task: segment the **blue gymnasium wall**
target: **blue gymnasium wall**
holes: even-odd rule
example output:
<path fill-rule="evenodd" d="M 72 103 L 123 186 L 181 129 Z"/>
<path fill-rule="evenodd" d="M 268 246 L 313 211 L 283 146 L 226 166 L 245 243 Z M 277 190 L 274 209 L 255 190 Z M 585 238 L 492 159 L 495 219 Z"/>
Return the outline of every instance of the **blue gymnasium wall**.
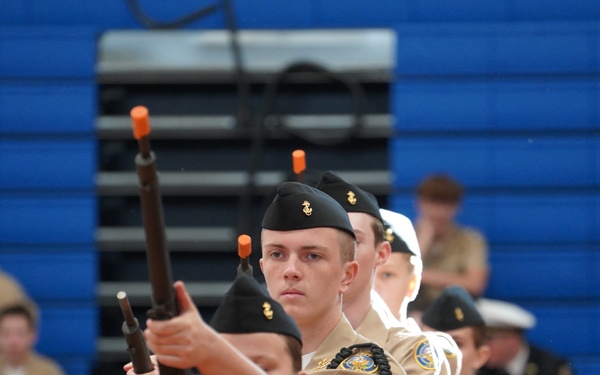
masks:
<path fill-rule="evenodd" d="M 598 24 L 600 5 L 597 0 L 451 0 L 377 0 L 368 2 L 356 0 L 233 1 L 239 28 L 250 29 L 394 27 L 399 24 L 398 84 L 394 84 L 392 108 L 397 119 L 397 139 L 391 143 L 391 167 L 398 177 L 392 207 L 412 215 L 412 187 L 427 171 L 444 170 L 453 173 L 475 191 L 468 196 L 462 220 L 483 229 L 491 240 L 493 273 L 488 295 L 518 301 L 538 313 L 541 328 L 531 334 L 563 354 L 573 354 L 579 374 L 600 373 L 599 346 L 592 336 L 597 329 L 592 317 L 598 313 L 599 277 L 594 273 L 598 260 L 599 197 L 597 192 L 600 161 L 598 150 Z M 39 350 L 58 358 L 70 375 L 90 373 L 94 357 L 98 313 L 95 304 L 97 260 L 94 238 L 97 217 L 94 190 L 96 147 L 94 132 L 97 100 L 94 76 L 95 44 L 100 33 L 111 28 L 141 28 L 130 13 L 125 0 L 13 0 L 0 3 L 0 267 L 16 276 L 43 308 Z M 193 0 L 138 0 L 150 16 L 170 21 L 212 2 Z M 221 12 L 186 27 L 201 29 L 223 28 L 224 20 Z"/>
<path fill-rule="evenodd" d="M 58 26 L 13 26 L 0 26 L 0 267 L 20 281 L 30 295 L 39 305 L 41 313 L 39 351 L 58 360 L 69 374 L 89 374 L 96 350 L 97 322 L 96 293 L 97 272 L 94 233 L 96 225 L 96 205 L 94 178 L 96 167 L 96 145 L 94 127 L 96 108 L 96 85 L 94 81 L 95 35 L 89 28 Z"/>
<path fill-rule="evenodd" d="M 447 23 L 398 25 L 396 81 L 392 90 L 392 110 L 395 116 L 395 135 L 390 150 L 396 190 L 391 203 L 393 208 L 414 217 L 414 187 L 429 173 L 442 172 L 452 174 L 467 187 L 467 196 L 459 220 L 484 231 L 490 244 L 491 277 L 486 297 L 515 301 L 536 314 L 539 324 L 528 334 L 532 341 L 571 358 L 579 374 L 600 373 L 600 343 L 596 336 L 600 311 L 600 279 L 597 272 L 600 264 L 600 22 L 539 21 L 522 23 L 451 24 Z"/>

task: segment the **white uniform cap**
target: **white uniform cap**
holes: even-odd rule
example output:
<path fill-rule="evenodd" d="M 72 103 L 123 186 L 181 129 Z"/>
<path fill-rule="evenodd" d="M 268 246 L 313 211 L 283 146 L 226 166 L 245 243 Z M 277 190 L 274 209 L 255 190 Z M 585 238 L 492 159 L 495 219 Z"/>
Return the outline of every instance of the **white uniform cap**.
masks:
<path fill-rule="evenodd" d="M 409 249 L 421 259 L 421 254 L 415 230 L 410 219 L 404 215 L 384 209 L 380 209 L 380 213 L 384 221 L 388 223 L 396 234 L 400 236 L 407 245 Z"/>
<path fill-rule="evenodd" d="M 536 325 L 536 319 L 533 314 L 518 306 L 508 302 L 483 298 L 481 298 L 476 301 L 476 305 L 485 322 L 486 326 L 494 328 L 514 328 L 524 330 L 532 328 Z"/>

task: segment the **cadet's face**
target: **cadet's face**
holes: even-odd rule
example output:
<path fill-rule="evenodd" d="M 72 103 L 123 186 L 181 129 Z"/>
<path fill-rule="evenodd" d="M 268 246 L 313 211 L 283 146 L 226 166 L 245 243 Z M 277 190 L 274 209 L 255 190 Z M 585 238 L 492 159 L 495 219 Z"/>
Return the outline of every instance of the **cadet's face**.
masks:
<path fill-rule="evenodd" d="M 412 276 L 408 262 L 408 258 L 399 253 L 392 253 L 384 264 L 377 268 L 375 277 L 374 288 L 382 298 L 395 316 L 399 317 L 399 313 L 403 302 L 406 297 L 410 297 L 411 290 L 410 287 Z"/>
<path fill-rule="evenodd" d="M 4 317 L 0 323 L 0 352 L 4 353 L 6 360 L 10 362 L 17 363 L 25 358 L 30 349 L 33 345 L 35 341 L 35 334 L 29 325 L 28 321 L 25 317 L 16 315 L 9 315 Z"/>
<path fill-rule="evenodd" d="M 247 334 L 222 334 L 223 337 L 244 355 L 264 370 L 268 375 L 292 375 L 296 373 L 293 370 L 292 360 L 288 351 L 286 342 L 280 335 L 273 333 L 251 333 Z"/>
<path fill-rule="evenodd" d="M 282 231 L 262 230 L 262 256 L 260 263 L 270 295 L 282 305 L 285 310 L 296 322 L 300 326 L 313 324 L 335 313 L 339 313 L 341 294 L 347 291 L 348 283 L 352 281 L 353 274 L 349 276 L 347 270 L 349 263 L 341 265 L 339 235 L 336 229 L 330 228 L 313 228 L 304 230 L 288 231 Z"/>
<path fill-rule="evenodd" d="M 421 216 L 430 221 L 433 226 L 435 232 L 438 233 L 443 231 L 453 222 L 458 210 L 458 204 L 445 203 L 426 200 L 419 200 L 418 203 L 419 211 Z"/>
<path fill-rule="evenodd" d="M 357 239 L 356 260 L 359 265 L 359 270 L 357 275 L 344 298 L 344 302 L 351 302 L 363 291 L 369 292 L 372 286 L 372 277 L 374 269 L 378 264 L 378 260 L 380 255 L 376 249 L 372 223 L 373 223 L 373 216 L 363 213 L 348 213 L 349 218 Z"/>
<path fill-rule="evenodd" d="M 484 346 L 477 348 L 474 341 L 473 331 L 471 327 L 465 327 L 448 331 L 447 332 L 454 340 L 462 353 L 462 364 L 461 375 L 472 375 L 485 363 L 489 356 L 489 347 Z"/>
<path fill-rule="evenodd" d="M 487 364 L 492 367 L 503 367 L 512 360 L 518 351 L 521 343 L 521 339 L 518 333 L 510 331 L 501 331 L 497 332 L 492 332 L 488 333 L 487 345 L 491 348 L 491 354 Z"/>

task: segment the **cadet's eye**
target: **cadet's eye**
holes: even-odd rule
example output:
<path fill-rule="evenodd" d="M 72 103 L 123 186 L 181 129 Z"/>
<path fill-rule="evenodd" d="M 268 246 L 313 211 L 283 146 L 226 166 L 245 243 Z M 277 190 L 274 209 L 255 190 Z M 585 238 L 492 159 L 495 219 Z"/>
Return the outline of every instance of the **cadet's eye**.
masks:
<path fill-rule="evenodd" d="M 383 272 L 381 275 L 382 278 L 386 279 L 393 278 L 395 276 L 394 273 L 390 272 Z"/>
<path fill-rule="evenodd" d="M 278 259 L 282 257 L 283 256 L 281 252 L 277 251 L 273 251 L 270 253 L 270 257 L 276 259 Z"/>
<path fill-rule="evenodd" d="M 321 258 L 321 256 L 319 254 L 311 253 L 306 256 L 311 260 L 317 260 Z"/>

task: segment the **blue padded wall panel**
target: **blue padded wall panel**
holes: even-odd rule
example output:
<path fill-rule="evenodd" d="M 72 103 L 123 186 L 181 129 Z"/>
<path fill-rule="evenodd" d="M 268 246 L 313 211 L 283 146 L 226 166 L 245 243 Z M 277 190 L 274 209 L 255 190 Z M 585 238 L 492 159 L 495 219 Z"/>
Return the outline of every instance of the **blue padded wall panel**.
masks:
<path fill-rule="evenodd" d="M 520 249 L 520 251 L 504 252 L 492 245 L 490 249 L 490 256 L 491 272 L 488 286 L 485 293 L 486 297 L 504 300 L 529 300 L 552 299 L 587 298 L 600 298 L 600 285 L 594 279 L 594 271 L 600 264 L 593 262 L 590 252 L 591 249 L 574 245 L 562 249 L 552 245 L 545 246 L 528 247 L 523 245 L 512 247 Z M 549 273 L 552 277 L 544 277 Z"/>
<path fill-rule="evenodd" d="M 87 83 L 56 83 L 50 82 L 43 84 L 0 84 L 0 133 L 5 132 L 46 134 L 75 133 L 93 135 L 95 127 L 96 105 L 96 84 L 91 81 Z"/>
<path fill-rule="evenodd" d="M 357 0 L 351 0 L 347 1 L 339 0 L 323 0 L 321 1 L 312 1 L 314 10 L 314 25 L 318 27 L 320 26 L 331 27 L 379 27 L 392 25 L 398 22 L 404 22 L 410 19 L 412 7 L 411 2 L 403 1 L 377 0 L 368 2 Z"/>
<path fill-rule="evenodd" d="M 432 173 L 449 173 L 467 187 L 538 187 L 542 186 L 585 187 L 597 183 L 596 171 L 599 167 L 595 161 L 600 159 L 600 137 L 568 137 L 524 135 L 517 137 L 500 136 L 451 138 L 421 137 L 397 137 L 390 142 L 390 165 L 394 173 L 394 186 L 405 189 L 414 189 L 424 177 Z"/>
<path fill-rule="evenodd" d="M 0 195 L 0 244 L 84 244 L 88 245 L 94 241 L 96 222 L 96 197 L 91 194 L 83 195 L 49 196 L 45 197 L 31 196 Z"/>
<path fill-rule="evenodd" d="M 18 279 L 31 297 L 38 302 L 57 300 L 66 300 L 91 299 L 95 296 L 97 279 L 96 268 L 96 261 L 97 255 L 93 246 L 73 248 L 68 252 L 63 252 L 61 248 L 37 247 L 35 252 L 24 249 L 14 249 L 7 251 L 3 244 L 3 250 L 0 254 L 0 263 L 3 269 Z"/>
<path fill-rule="evenodd" d="M 327 27 L 391 27 L 400 22 L 496 22 L 576 20 L 596 21 L 600 16 L 600 11 L 596 0 L 565 1 L 561 0 L 541 0 L 529 1 L 513 0 L 499 1 L 457 0 L 450 2 L 443 0 L 424 0 L 416 2 L 409 0 L 379 0 L 367 3 L 356 0 L 304 0 L 283 2 L 275 0 L 265 0 L 245 1 L 235 0 L 233 4 L 240 27 L 270 28 Z M 141 27 L 131 16 L 125 1 L 107 0 L 100 2 L 88 0 L 30 0 L 0 1 L 0 24 L 9 25 L 31 24 L 35 25 L 78 24 L 93 25 L 104 28 L 122 28 Z M 181 0 L 176 2 L 167 2 L 160 0 L 145 0 L 140 2 L 144 10 L 152 17 L 162 21 L 171 21 L 214 2 L 206 1 Z M 222 28 L 224 23 L 222 15 L 217 14 L 195 23 L 189 27 L 201 28 L 205 27 Z"/>
<path fill-rule="evenodd" d="M 56 27 L 13 27 L 7 28 L 0 28 L 0 78 L 81 78 L 94 79 L 96 40 L 95 33 L 88 28 Z M 66 8 L 62 6 L 54 6 L 64 12 Z"/>
<path fill-rule="evenodd" d="M 93 303 L 85 304 L 81 302 L 76 305 L 66 306 L 53 306 L 41 304 L 41 321 L 39 333 L 41 340 L 36 347 L 40 352 L 51 356 L 60 355 L 84 355 L 90 357 L 94 355 L 96 351 L 95 342 L 97 335 L 98 316 L 97 309 Z"/>
<path fill-rule="evenodd" d="M 533 313 L 537 319 L 536 327 L 528 331 L 528 336 L 531 341 L 563 355 L 580 354 L 600 354 L 600 350 L 597 338 L 598 327 L 597 318 L 600 313 L 600 307 L 595 305 L 589 306 L 584 305 L 578 306 L 566 306 L 549 304 L 544 306 L 538 306 L 523 304 L 520 305 Z"/>
<path fill-rule="evenodd" d="M 93 24 L 107 29 L 112 28 L 134 27 L 141 28 L 141 26 L 133 17 L 126 2 L 115 0 L 108 0 L 100 2 L 90 1 L 66 0 L 32 0 L 32 14 L 36 24 Z M 146 14 L 157 21 L 166 22 L 178 19 L 208 5 L 215 3 L 214 1 L 179 0 L 175 2 L 153 1 L 143 1 L 138 2 Z M 216 20 L 220 27 L 223 23 L 223 16 L 219 14 L 207 18 L 193 24 L 194 26 L 203 25 L 210 21 L 214 27 Z"/>
<path fill-rule="evenodd" d="M 580 375 L 589 374 L 600 374 L 600 358 L 597 356 L 571 355 L 569 358 L 574 374 L 582 374 Z"/>
<path fill-rule="evenodd" d="M 540 81 L 523 79 L 512 81 L 497 79 L 454 82 L 450 81 L 418 82 L 405 80 L 398 76 L 398 81 L 391 86 L 391 110 L 395 117 L 394 129 L 399 133 L 407 132 L 456 131 L 464 130 L 473 131 L 529 130 L 598 129 L 600 110 L 598 106 L 599 86 L 598 80 L 572 79 L 573 80 L 559 79 Z"/>
<path fill-rule="evenodd" d="M 593 208 L 600 203 L 600 194 L 577 194 L 547 193 L 507 194 L 495 196 L 480 195 L 472 193 L 466 197 L 460 214 L 458 218 L 460 222 L 480 229 L 491 243 L 503 244 L 520 243 L 564 244 L 583 243 L 597 240 L 598 235 L 595 223 L 599 222 L 598 211 Z M 413 193 L 399 193 L 390 196 L 390 209 L 404 214 L 414 219 Z"/>
<path fill-rule="evenodd" d="M 597 21 L 600 16 L 600 7 L 597 1 L 593 0 L 574 1 L 552 0 L 554 1 L 540 0 L 533 0 L 523 1 L 515 0 L 511 2 L 511 11 L 518 15 L 519 18 L 529 20 L 582 20 L 587 19 L 591 21 Z M 580 373 L 581 375 L 588 373 Z"/>
<path fill-rule="evenodd" d="M 508 195 L 493 197 L 471 197 L 461 216 L 468 223 L 482 222 L 481 228 L 491 242 L 500 243 L 528 242 L 551 243 L 567 243 L 592 241 L 596 229 L 592 227 L 593 213 L 589 207 L 600 200 L 600 195 L 574 195 L 558 194 L 540 194 Z"/>
<path fill-rule="evenodd" d="M 90 361 L 87 355 L 85 356 L 72 356 L 54 355 L 53 358 L 58 361 L 60 365 L 66 374 L 70 375 L 74 375 L 91 374 L 92 370 Z"/>
<path fill-rule="evenodd" d="M 237 0 L 233 2 L 238 23 L 241 28 L 258 29 L 292 29 L 318 27 L 318 22 L 314 20 L 319 19 L 318 15 L 315 15 L 318 4 L 310 0 L 287 1 L 269 0 L 258 0 L 249 2 L 241 0 Z"/>
<path fill-rule="evenodd" d="M 27 19 L 27 15 L 30 8 L 28 3 L 24 1 L 4 1 L 0 3 L 0 25 L 15 24 L 24 24 Z"/>
<path fill-rule="evenodd" d="M 395 28 L 397 32 L 397 60 L 396 73 L 402 77 L 414 75 L 441 76 L 445 75 L 520 74 L 553 74 L 597 72 L 600 68 L 596 53 L 596 43 L 592 42 L 600 36 L 600 26 L 596 23 L 523 23 L 441 24 L 437 23 L 400 25 Z"/>
<path fill-rule="evenodd" d="M 95 140 L 80 140 L 76 139 L 60 140 L 51 139 L 42 141 L 37 140 L 11 141 L 0 141 L 0 189 L 42 190 L 47 189 L 87 189 L 91 192 L 95 187 L 95 174 L 96 170 L 95 149 Z"/>

